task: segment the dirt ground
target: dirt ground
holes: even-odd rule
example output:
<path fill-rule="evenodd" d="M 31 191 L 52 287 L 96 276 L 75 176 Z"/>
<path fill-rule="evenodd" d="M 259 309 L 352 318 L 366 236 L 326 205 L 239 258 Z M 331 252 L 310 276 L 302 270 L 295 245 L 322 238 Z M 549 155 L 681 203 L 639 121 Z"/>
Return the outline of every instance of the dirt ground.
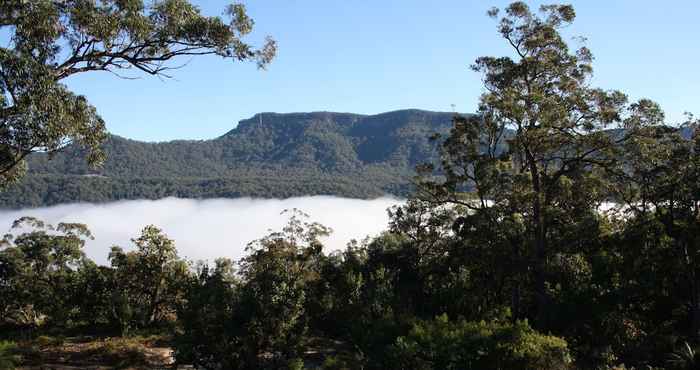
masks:
<path fill-rule="evenodd" d="M 42 336 L 30 341 L 17 342 L 18 347 L 16 353 L 20 355 L 19 369 L 35 370 L 44 369 L 68 370 L 81 369 L 105 370 L 110 369 L 193 369 L 192 366 L 175 365 L 173 351 L 167 338 L 160 336 L 138 337 L 77 337 L 61 338 Z M 353 349 L 344 342 L 318 337 L 308 338 L 303 356 L 304 369 L 322 369 L 329 356 L 334 358 L 335 368 L 345 368 L 350 369 L 355 367 L 342 365 L 354 363 L 356 358 Z"/>
<path fill-rule="evenodd" d="M 18 342 L 21 366 L 17 369 L 173 369 L 174 360 L 172 350 L 162 338 L 154 337 L 114 338 L 70 338 L 60 339 L 44 337 L 39 338 L 30 342 Z"/>

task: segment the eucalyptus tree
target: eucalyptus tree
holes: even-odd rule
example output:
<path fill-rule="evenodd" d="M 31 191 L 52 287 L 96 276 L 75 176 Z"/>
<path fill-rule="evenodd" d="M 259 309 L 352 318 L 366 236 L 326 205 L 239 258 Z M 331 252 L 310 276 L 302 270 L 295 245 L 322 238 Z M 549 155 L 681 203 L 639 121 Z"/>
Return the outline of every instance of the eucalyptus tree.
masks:
<path fill-rule="evenodd" d="M 117 312 L 123 329 L 129 329 L 133 327 L 147 327 L 164 321 L 173 317 L 184 295 L 184 289 L 190 278 L 188 264 L 178 257 L 174 242 L 157 227 L 150 225 L 144 228 L 140 236 L 132 240 L 137 250 L 125 252 L 120 247 L 113 247 L 109 257 L 113 268 L 115 313 Z"/>
<path fill-rule="evenodd" d="M 498 25 L 498 32 L 511 50 L 511 56 L 478 58 L 472 66 L 473 70 L 483 75 L 484 87 L 476 116 L 459 117 L 443 145 L 443 154 L 438 173 L 431 165 L 420 168 L 420 196 L 433 202 L 459 204 L 468 210 L 455 226 L 456 233 L 476 242 L 497 244 L 511 249 L 512 281 L 510 285 L 512 306 L 515 316 L 533 316 L 541 329 L 550 319 L 548 314 L 549 286 L 548 263 L 557 252 L 574 253 L 583 244 L 576 238 L 594 234 L 589 231 L 571 230 L 572 225 L 595 226 L 593 213 L 607 197 L 598 171 L 617 169 L 616 153 L 621 143 L 633 136 L 639 127 L 661 123 L 663 116 L 655 103 L 645 100 L 630 104 L 624 93 L 591 87 L 593 54 L 583 45 L 572 51 L 560 31 L 575 20 L 575 9 L 569 5 L 544 5 L 535 13 L 524 2 L 514 2 L 507 7 Z M 498 17 L 501 10 L 494 8 L 487 13 L 494 18 Z M 496 239 L 479 237 L 492 234 Z"/>
<path fill-rule="evenodd" d="M 630 279 L 637 282 L 640 287 L 646 285 L 642 281 L 653 278 L 652 285 L 641 289 L 641 294 L 654 294 L 648 301 L 658 305 L 667 305 L 669 300 L 673 300 L 677 308 L 674 313 L 683 312 L 680 316 L 649 317 L 649 321 L 657 323 L 669 319 L 688 323 L 682 331 L 696 341 L 700 339 L 700 122 L 691 115 L 687 121 L 679 127 L 665 126 L 651 130 L 644 136 L 626 143 L 623 159 L 627 170 L 615 176 L 615 192 L 620 202 L 620 212 L 618 217 L 627 219 L 622 234 L 627 241 L 624 245 L 629 249 L 627 256 L 630 260 L 638 262 L 627 264 L 639 269 L 629 271 Z"/>
<path fill-rule="evenodd" d="M 260 353 L 267 352 L 273 353 L 273 362 L 294 360 L 300 353 L 301 345 L 308 328 L 309 319 L 307 309 L 309 298 L 310 283 L 319 279 L 319 267 L 323 254 L 321 238 L 331 235 L 331 229 L 318 223 L 308 221 L 309 216 L 297 209 L 292 209 L 288 222 L 279 232 L 274 232 L 258 240 L 251 242 L 248 247 L 249 255 L 242 259 L 240 272 L 243 282 L 240 289 L 241 299 L 241 314 L 246 319 L 245 328 L 244 362 L 249 366 L 258 364 Z"/>
<path fill-rule="evenodd" d="M 21 326 L 37 327 L 47 322 L 60 326 L 65 326 L 75 313 L 77 305 L 74 301 L 78 287 L 78 271 L 86 261 L 82 249 L 87 239 L 91 239 L 92 235 L 85 225 L 72 223 L 59 223 L 55 227 L 35 218 L 25 217 L 13 222 L 13 230 L 21 231 L 17 235 L 7 234 L 0 245 L 0 324 L 9 324 Z"/>
<path fill-rule="evenodd" d="M 301 349 L 307 334 L 312 286 L 320 277 L 320 263 L 324 257 L 320 240 L 331 232 L 329 228 L 314 222 L 307 221 L 308 216 L 294 208 L 287 224 L 283 228 L 249 244 L 248 249 L 249 254 L 240 261 L 238 270 L 234 272 L 232 261 L 218 260 L 213 271 L 206 266 L 201 267 L 187 294 L 187 300 L 181 308 L 179 320 L 184 320 L 176 345 L 177 359 L 212 368 L 256 369 L 265 368 L 287 368 L 287 362 L 298 363 Z"/>
<path fill-rule="evenodd" d="M 9 46 L 0 48 L 0 179 L 5 182 L 21 177 L 25 157 L 35 151 L 55 152 L 71 143 L 81 144 L 86 150 L 88 161 L 96 165 L 104 157 L 99 145 L 106 137 L 105 124 L 87 99 L 70 91 L 62 81 L 70 76 L 99 71 L 110 72 L 122 77 L 131 78 L 138 76 L 126 71 L 132 70 L 150 75 L 168 77 L 171 71 L 182 66 L 173 63 L 181 57 L 212 55 L 235 61 L 254 61 L 261 69 L 268 65 L 276 52 L 275 42 L 269 38 L 259 49 L 246 42 L 244 38 L 252 31 L 254 22 L 247 14 L 244 5 L 233 4 L 226 8 L 227 18 L 203 16 L 197 7 L 186 0 L 158 0 L 154 1 L 134 0 L 5 0 L 0 3 L 0 30 L 10 38 Z"/>
<path fill-rule="evenodd" d="M 177 318 L 181 330 L 178 330 L 174 343 L 175 351 L 175 356 L 178 362 L 189 363 L 199 368 L 235 368 L 240 361 L 240 353 L 241 341 L 238 335 L 242 330 L 240 323 L 237 319 L 236 311 L 239 307 L 238 290 L 240 282 L 235 270 L 233 261 L 221 258 L 216 260 L 214 266 L 202 263 L 197 268 L 196 274 L 190 279 L 190 283 L 186 286 L 184 304 L 178 307 Z"/>

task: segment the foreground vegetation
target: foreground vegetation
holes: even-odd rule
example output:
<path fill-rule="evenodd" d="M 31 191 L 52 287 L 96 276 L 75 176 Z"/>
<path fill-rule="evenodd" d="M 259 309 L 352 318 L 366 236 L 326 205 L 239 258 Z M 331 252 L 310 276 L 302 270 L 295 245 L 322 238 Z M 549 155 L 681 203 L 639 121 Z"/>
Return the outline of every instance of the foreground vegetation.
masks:
<path fill-rule="evenodd" d="M 249 244 L 247 256 L 240 261 L 188 262 L 178 256 L 174 242 L 155 226 L 146 226 L 130 251 L 114 246 L 109 256 L 110 266 L 98 266 L 81 252 L 91 235 L 86 225 L 65 223 L 52 226 L 30 217 L 18 220 L 0 250 L 0 333 L 14 343 L 0 342 L 0 362 L 7 368 L 26 361 L 27 348 L 51 338 L 97 334 L 120 338 L 126 345 L 143 333 L 157 333 L 169 340 L 176 363 L 211 369 L 689 369 L 700 367 L 700 267 L 700 123 L 691 116 L 682 125 L 668 126 L 657 103 L 644 99 L 631 103 L 622 92 L 590 88 L 592 53 L 584 47 L 571 51 L 558 32 L 576 18 L 571 5 L 543 6 L 539 15 L 518 1 L 506 8 L 497 30 L 513 49 L 513 57 L 479 57 L 472 69 L 483 74 L 486 89 L 475 116 L 455 117 L 451 131 L 441 142 L 441 163 L 420 166 L 416 193 L 405 205 L 391 209 L 388 229 L 377 238 L 351 243 L 344 251 L 324 254 L 322 240 L 332 231 L 293 209 L 286 227 Z M 488 13 L 498 18 L 498 8 Z"/>

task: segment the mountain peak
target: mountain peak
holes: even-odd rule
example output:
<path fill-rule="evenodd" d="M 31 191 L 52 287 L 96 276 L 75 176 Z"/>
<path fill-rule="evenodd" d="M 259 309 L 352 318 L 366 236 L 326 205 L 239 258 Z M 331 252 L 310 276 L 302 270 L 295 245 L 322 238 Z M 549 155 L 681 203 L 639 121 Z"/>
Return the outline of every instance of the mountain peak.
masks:
<path fill-rule="evenodd" d="M 234 135 L 239 131 L 253 128 L 257 126 L 261 126 L 293 124 L 301 126 L 306 126 L 314 123 L 323 122 L 333 122 L 339 125 L 351 125 L 360 121 L 382 121 L 386 120 L 393 121 L 397 120 L 422 119 L 426 117 L 431 117 L 444 121 L 447 116 L 450 122 L 455 113 L 449 112 L 440 112 L 409 108 L 373 114 L 362 114 L 342 112 L 324 111 L 280 113 L 274 112 L 265 112 L 257 113 L 250 118 L 239 121 L 238 125 L 233 129 L 221 136 L 222 138 Z"/>

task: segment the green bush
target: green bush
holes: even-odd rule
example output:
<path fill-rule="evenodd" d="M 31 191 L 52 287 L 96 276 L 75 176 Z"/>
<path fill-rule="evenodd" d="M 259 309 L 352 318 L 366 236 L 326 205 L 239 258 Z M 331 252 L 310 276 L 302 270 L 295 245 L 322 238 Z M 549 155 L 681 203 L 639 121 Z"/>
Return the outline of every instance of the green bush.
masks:
<path fill-rule="evenodd" d="M 17 364 L 18 358 L 14 353 L 16 347 L 15 343 L 7 341 L 0 341 L 0 370 L 9 370 L 14 369 Z"/>
<path fill-rule="evenodd" d="M 304 368 L 304 361 L 299 358 L 295 358 L 288 361 L 287 366 L 289 370 L 303 370 Z"/>
<path fill-rule="evenodd" d="M 567 369 L 572 362 L 566 343 L 563 339 L 549 335 L 540 334 L 530 327 L 526 320 L 514 323 L 486 322 L 450 321 L 445 314 L 432 320 L 416 322 L 407 336 L 399 337 L 390 350 L 390 357 L 396 369 L 419 369 L 423 370 L 436 369 L 511 369 L 538 370 Z"/>
<path fill-rule="evenodd" d="M 330 355 L 325 358 L 323 363 L 321 367 L 322 370 L 352 370 L 358 368 L 362 368 L 359 366 L 352 366 L 357 364 L 352 364 L 352 360 L 348 359 L 343 356 L 338 356 Z"/>
<path fill-rule="evenodd" d="M 40 347 L 58 346 L 62 345 L 65 341 L 65 336 L 61 335 L 53 337 L 54 336 L 43 335 L 39 335 L 34 341 L 34 343 Z"/>

